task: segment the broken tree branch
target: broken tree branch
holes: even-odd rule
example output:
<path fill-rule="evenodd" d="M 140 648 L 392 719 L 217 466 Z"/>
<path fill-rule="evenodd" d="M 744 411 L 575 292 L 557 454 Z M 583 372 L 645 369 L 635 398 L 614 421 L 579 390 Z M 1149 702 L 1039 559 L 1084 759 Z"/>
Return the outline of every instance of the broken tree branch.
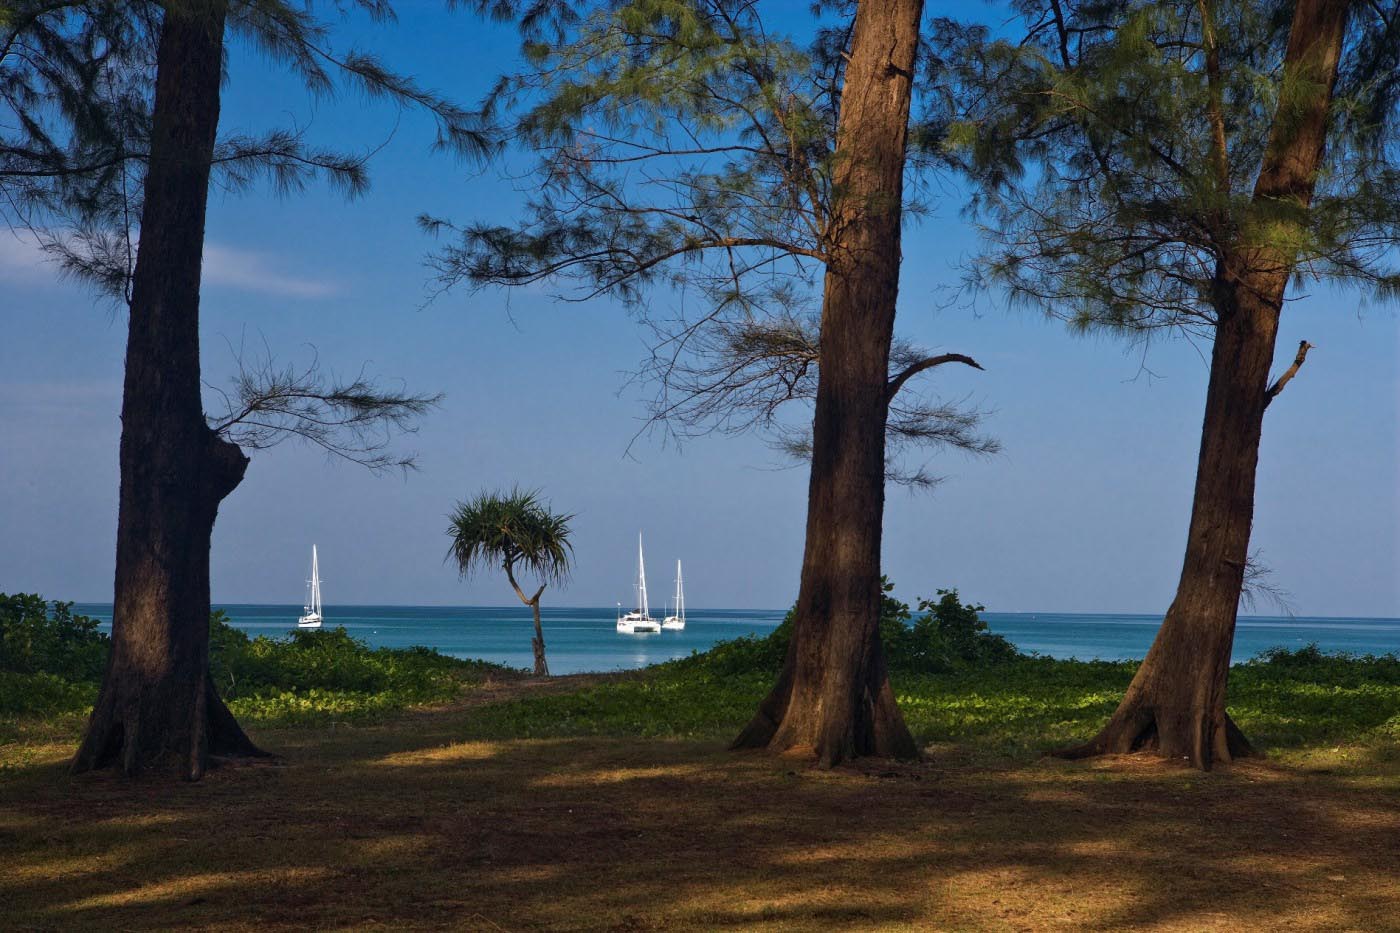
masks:
<path fill-rule="evenodd" d="M 1266 408 L 1283 390 L 1286 385 L 1297 373 L 1305 361 L 1308 351 L 1314 346 L 1305 340 L 1299 342 L 1299 349 L 1292 364 L 1267 391 L 1265 403 Z"/>

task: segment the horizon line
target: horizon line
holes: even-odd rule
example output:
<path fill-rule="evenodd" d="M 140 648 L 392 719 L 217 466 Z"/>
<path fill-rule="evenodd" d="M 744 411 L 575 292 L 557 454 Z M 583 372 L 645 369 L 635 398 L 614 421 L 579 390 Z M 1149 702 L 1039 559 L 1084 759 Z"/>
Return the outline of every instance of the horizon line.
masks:
<path fill-rule="evenodd" d="M 508 610 L 526 607 L 507 604 L 408 603 L 327 603 L 325 608 L 349 607 L 399 609 L 483 609 Z M 1101 610 L 1086 611 L 1064 610 L 1011 610 L 983 609 L 987 614 L 1008 615 L 1139 616 L 1164 620 L 1166 613 L 1156 612 Z M 1237 619 L 1302 619 L 1387 621 L 1400 622 L 1400 616 L 1336 615 L 1312 615 L 1301 613 L 1278 615 L 1239 613 Z M 211 601 L 211 607 L 296 608 L 301 603 L 269 603 L 226 601 Z M 696 607 L 697 612 L 787 612 L 792 608 L 738 607 L 719 606 L 702 608 Z M 541 606 L 542 612 L 549 610 L 593 610 L 614 608 L 600 605 L 561 605 Z M 77 606 L 114 606 L 110 601 L 63 600 Z"/>

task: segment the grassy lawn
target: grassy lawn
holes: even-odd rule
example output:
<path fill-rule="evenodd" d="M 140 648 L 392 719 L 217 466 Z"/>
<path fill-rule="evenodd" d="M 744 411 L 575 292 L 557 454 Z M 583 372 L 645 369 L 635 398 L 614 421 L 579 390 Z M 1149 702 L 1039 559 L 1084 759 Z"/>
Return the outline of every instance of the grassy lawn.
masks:
<path fill-rule="evenodd" d="M 896 689 L 928 759 L 916 765 L 873 764 L 823 772 L 765 754 L 728 754 L 723 746 L 766 687 L 767 675 L 683 662 L 639 674 L 535 680 L 478 671 L 450 703 L 344 718 L 330 708 L 291 718 L 253 705 L 242 712 L 256 740 L 284 757 L 276 764 L 222 767 L 196 785 L 64 774 L 80 718 L 73 713 L 11 721 L 0 745 L 0 900 L 12 929 L 385 927 L 435 929 L 965 929 L 1395 929 L 1400 902 L 1400 685 L 1383 664 L 1288 672 L 1286 664 L 1238 667 L 1232 679 L 1233 713 L 1270 757 L 1206 775 L 1134 758 L 1069 764 L 1040 756 L 1053 743 L 1083 735 L 1110 710 L 1130 667 L 1031 660 L 996 669 L 901 678 Z"/>

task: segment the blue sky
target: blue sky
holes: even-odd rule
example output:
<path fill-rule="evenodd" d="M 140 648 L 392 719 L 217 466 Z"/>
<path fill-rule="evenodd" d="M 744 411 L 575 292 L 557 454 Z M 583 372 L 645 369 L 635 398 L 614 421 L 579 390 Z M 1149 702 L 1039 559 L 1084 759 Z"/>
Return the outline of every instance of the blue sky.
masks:
<path fill-rule="evenodd" d="M 486 486 L 539 486 L 558 508 L 575 513 L 577 574 L 555 603 L 608 606 L 629 598 L 635 535 L 644 528 L 655 588 L 667 590 L 674 558 L 685 559 L 688 600 L 696 607 L 784 607 L 796 592 L 805 510 L 805 471 L 789 468 L 757 437 L 707 437 L 678 448 L 645 438 L 624 454 L 640 423 L 643 392 L 624 383 L 646 349 L 637 323 L 610 301 L 558 305 L 544 292 L 453 294 L 426 306 L 428 240 L 414 224 L 416 214 L 506 219 L 518 201 L 512 159 L 480 170 L 429 153 L 430 123 L 354 98 L 316 102 L 256 53 L 234 48 L 222 124 L 226 132 L 295 123 L 318 142 L 364 148 L 390 140 L 374 161 L 372 191 L 351 203 L 321 188 L 280 200 L 265 192 L 211 198 L 203 300 L 205 378 L 222 383 L 231 369 L 230 343 L 266 341 L 282 358 L 306 360 L 314 344 L 323 363 L 340 371 L 369 370 L 448 397 L 405 445 L 419 453 L 421 470 L 406 477 L 374 477 L 293 443 L 256 454 L 246 480 L 223 507 L 214 538 L 213 589 L 216 602 L 299 602 L 311 543 L 319 543 L 327 603 L 506 604 L 510 588 L 492 575 L 461 582 L 444 560 L 446 515 L 456 500 Z M 950 586 L 998 611 L 1164 611 L 1174 591 L 1188 517 L 1206 375 L 1201 351 L 1183 341 L 1158 343 L 1146 356 L 1109 339 L 1072 337 L 1059 325 L 986 299 L 975 308 L 945 307 L 944 291 L 975 244 L 950 186 L 936 214 L 907 230 L 899 326 L 907 336 L 935 349 L 970 353 L 987 371 L 940 369 L 931 384 L 946 397 L 967 397 L 994 412 L 987 424 L 1005 450 L 990 461 L 945 454 L 932 464 L 947 479 L 932 495 L 889 491 L 884 565 L 905 599 Z M 1317 345 L 1304 370 L 1267 414 L 1253 542 L 1300 614 L 1400 616 L 1400 324 L 1394 307 L 1360 307 L 1354 296 L 1317 291 L 1289 305 L 1279 340 L 1279 369 L 1303 337 Z M 124 313 L 57 279 L 22 238 L 0 233 L 0 435 L 0 591 L 36 591 L 56 599 L 111 600 Z M 430 4 L 408 3 L 396 28 L 350 30 L 424 83 L 472 102 L 513 59 L 512 35 Z M 795 31 L 805 2 L 782 11 Z"/>

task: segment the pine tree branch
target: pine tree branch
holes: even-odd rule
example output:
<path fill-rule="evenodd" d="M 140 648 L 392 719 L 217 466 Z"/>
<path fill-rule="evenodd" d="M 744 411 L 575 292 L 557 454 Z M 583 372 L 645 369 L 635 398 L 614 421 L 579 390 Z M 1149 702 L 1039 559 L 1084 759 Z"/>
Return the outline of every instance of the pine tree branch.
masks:
<path fill-rule="evenodd" d="M 948 353 L 923 359 L 913 363 L 889 380 L 888 387 L 888 397 L 892 399 L 910 378 L 928 369 L 951 362 L 958 362 L 979 370 L 985 370 L 982 366 L 969 356 L 955 353 Z"/>
<path fill-rule="evenodd" d="M 1292 364 L 1267 391 L 1265 403 L 1266 408 L 1283 390 L 1296 374 L 1304 363 L 1309 350 L 1314 346 L 1305 340 L 1301 340 L 1299 345 L 1299 349 Z"/>
<path fill-rule="evenodd" d="M 304 369 L 276 363 L 269 352 L 251 361 L 236 353 L 238 370 L 229 391 L 209 386 L 222 400 L 224 410 L 217 416 L 208 416 L 209 427 L 218 435 L 247 449 L 264 449 L 295 437 L 319 446 L 331 454 L 367 467 L 373 472 L 415 466 L 413 457 L 386 453 L 395 437 L 416 432 L 416 420 L 441 403 L 441 394 L 419 395 L 388 389 L 362 372 L 347 381 L 323 372 L 315 358 Z"/>

